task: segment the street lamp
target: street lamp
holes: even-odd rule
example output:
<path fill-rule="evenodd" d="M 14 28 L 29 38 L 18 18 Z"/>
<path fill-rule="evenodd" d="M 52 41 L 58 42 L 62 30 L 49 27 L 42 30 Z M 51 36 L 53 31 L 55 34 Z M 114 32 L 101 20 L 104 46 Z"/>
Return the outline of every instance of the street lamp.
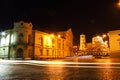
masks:
<path fill-rule="evenodd" d="M 62 37 L 60 36 L 62 35 L 58 35 L 58 38 Z"/>
<path fill-rule="evenodd" d="M 105 38 L 108 36 L 105 34 L 103 34 L 102 37 Z"/>
<path fill-rule="evenodd" d="M 57 55 L 56 55 L 58 58 L 58 52 L 60 55 L 60 51 L 58 50 L 60 47 L 59 48 L 60 44 L 58 42 L 61 37 L 61 35 L 59 33 L 58 35 L 57 38 L 58 36 L 57 41 Z"/>
<path fill-rule="evenodd" d="M 120 0 L 119 1 L 117 4 L 120 8 Z"/>
<path fill-rule="evenodd" d="M 51 37 L 54 38 L 54 34 L 51 34 Z"/>
<path fill-rule="evenodd" d="M 5 36 L 6 33 L 4 32 L 0 33 L 3 35 L 1 36 Z"/>

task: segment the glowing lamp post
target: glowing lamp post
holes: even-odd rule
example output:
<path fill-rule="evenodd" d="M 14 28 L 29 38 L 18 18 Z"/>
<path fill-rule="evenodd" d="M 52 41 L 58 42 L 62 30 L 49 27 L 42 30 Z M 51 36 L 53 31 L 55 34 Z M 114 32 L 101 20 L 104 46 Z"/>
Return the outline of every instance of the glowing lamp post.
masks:
<path fill-rule="evenodd" d="M 51 34 L 51 37 L 54 38 L 54 34 Z"/>
<path fill-rule="evenodd" d="M 61 36 L 60 34 L 56 37 L 58 37 L 57 40 L 57 53 L 56 57 L 58 57 L 58 45 L 59 47 L 58 41 Z"/>
<path fill-rule="evenodd" d="M 119 1 L 117 4 L 120 8 L 120 0 Z"/>
<path fill-rule="evenodd" d="M 62 37 L 60 36 L 62 35 L 58 35 L 58 38 Z"/>
<path fill-rule="evenodd" d="M 105 38 L 108 36 L 105 34 L 103 34 L 102 37 Z"/>

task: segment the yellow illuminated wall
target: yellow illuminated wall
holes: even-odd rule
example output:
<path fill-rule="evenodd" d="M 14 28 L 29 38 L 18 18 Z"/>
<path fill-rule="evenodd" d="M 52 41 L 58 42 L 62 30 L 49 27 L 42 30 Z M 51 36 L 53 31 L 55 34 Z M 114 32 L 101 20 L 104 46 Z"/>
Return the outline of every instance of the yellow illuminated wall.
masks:
<path fill-rule="evenodd" d="M 44 41 L 43 39 L 44 48 L 45 47 L 53 48 L 52 47 L 52 40 L 49 34 L 49 36 L 45 35 L 47 36 L 43 36 Z"/>
<path fill-rule="evenodd" d="M 113 52 L 120 52 L 120 30 L 116 30 L 112 31 L 109 31 L 108 33 L 109 39 L 110 51 Z"/>

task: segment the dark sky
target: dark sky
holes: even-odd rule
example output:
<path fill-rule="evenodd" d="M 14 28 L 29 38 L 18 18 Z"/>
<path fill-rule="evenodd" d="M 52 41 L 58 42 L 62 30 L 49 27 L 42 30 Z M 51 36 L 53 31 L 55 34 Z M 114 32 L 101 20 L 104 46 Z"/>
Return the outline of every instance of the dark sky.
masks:
<path fill-rule="evenodd" d="M 66 28 L 71 27 L 73 31 L 74 37 L 74 44 L 77 44 L 79 41 L 79 35 L 83 33 L 87 35 L 87 41 L 90 41 L 93 35 L 103 33 L 110 30 L 120 29 L 120 7 L 118 7 L 116 3 L 119 1 L 117 0 L 0 0 L 0 29 L 1 31 L 8 28 L 12 28 L 13 22 L 19 21 L 24 20 L 22 21 L 32 22 L 35 28 L 40 28 L 44 27 L 51 28 L 51 26 L 58 29 L 59 28 Z"/>

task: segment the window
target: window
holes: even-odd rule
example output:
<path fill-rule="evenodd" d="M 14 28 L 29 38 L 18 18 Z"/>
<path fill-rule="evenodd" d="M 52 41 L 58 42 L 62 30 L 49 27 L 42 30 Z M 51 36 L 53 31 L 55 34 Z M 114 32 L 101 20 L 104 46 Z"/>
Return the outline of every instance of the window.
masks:
<path fill-rule="evenodd" d="M 23 58 L 23 50 L 24 49 L 20 48 L 17 50 L 17 54 L 16 57 L 19 58 Z"/>
<path fill-rule="evenodd" d="M 32 54 L 32 50 L 29 50 L 29 56 L 31 59 L 33 55 Z"/>
<path fill-rule="evenodd" d="M 49 50 L 46 50 L 46 55 L 49 56 Z"/>
<path fill-rule="evenodd" d="M 59 51 L 58 51 L 58 55 L 59 57 L 61 52 Z"/>
<path fill-rule="evenodd" d="M 25 23 L 21 22 L 21 26 L 22 25 Z"/>
<path fill-rule="evenodd" d="M 60 50 L 61 46 L 61 40 L 58 40 L 58 47 Z"/>
<path fill-rule="evenodd" d="M 83 36 L 82 34 L 81 38 L 85 38 L 84 34 Z"/>
<path fill-rule="evenodd" d="M 40 55 L 43 56 L 43 51 L 44 50 L 40 49 Z"/>
<path fill-rule="evenodd" d="M 64 55 L 64 50 L 63 52 L 63 57 Z"/>
<path fill-rule="evenodd" d="M 18 42 L 19 40 L 19 43 L 24 43 L 24 36 L 21 32 L 18 37 L 19 38 Z"/>
<path fill-rule="evenodd" d="M 64 41 L 63 39 L 62 48 L 63 50 L 64 48 Z"/>
<path fill-rule="evenodd" d="M 52 50 L 52 56 L 54 56 L 54 50 Z"/>
<path fill-rule="evenodd" d="M 53 38 L 52 40 L 52 48 L 54 48 L 55 44 L 55 42 Z"/>
<path fill-rule="evenodd" d="M 52 40 L 52 44 L 55 44 L 55 42 L 53 38 Z"/>
<path fill-rule="evenodd" d="M 31 42 L 31 35 L 28 35 L 28 44 L 32 43 Z"/>
<path fill-rule="evenodd" d="M 41 37 L 39 38 L 40 46 L 44 45 L 43 44 L 43 38 Z"/>

